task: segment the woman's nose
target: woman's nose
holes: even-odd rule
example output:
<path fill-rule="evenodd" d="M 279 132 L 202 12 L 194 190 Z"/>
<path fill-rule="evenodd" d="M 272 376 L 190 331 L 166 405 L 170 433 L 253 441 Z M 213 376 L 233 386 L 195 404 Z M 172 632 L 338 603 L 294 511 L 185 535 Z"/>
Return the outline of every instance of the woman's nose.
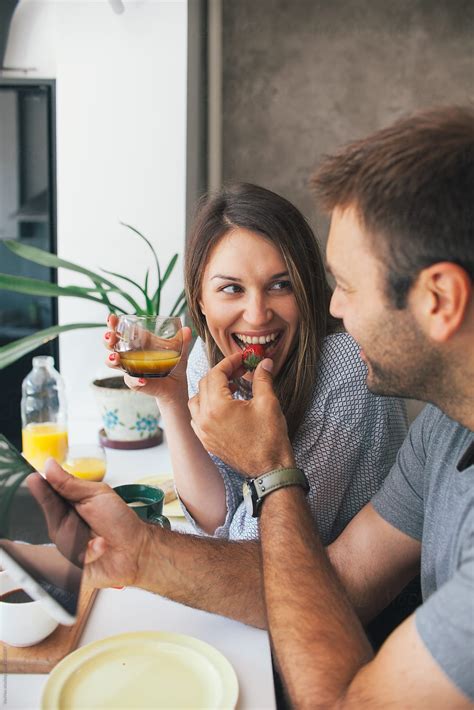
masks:
<path fill-rule="evenodd" d="M 247 301 L 244 316 L 247 323 L 254 326 L 260 326 L 269 322 L 273 316 L 273 312 L 264 296 L 259 295 L 249 296 Z"/>

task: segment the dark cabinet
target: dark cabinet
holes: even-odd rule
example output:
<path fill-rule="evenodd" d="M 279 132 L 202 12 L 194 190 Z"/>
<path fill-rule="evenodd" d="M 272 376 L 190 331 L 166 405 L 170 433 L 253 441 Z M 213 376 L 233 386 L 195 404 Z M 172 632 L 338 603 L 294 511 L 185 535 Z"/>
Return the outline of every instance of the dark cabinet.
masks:
<path fill-rule="evenodd" d="M 55 104 L 54 81 L 20 80 L 0 79 L 0 272 L 53 281 L 56 277 L 54 270 L 31 263 L 12 254 L 2 242 L 6 239 L 12 239 L 56 253 L 56 191 L 55 168 Z M 57 299 L 26 295 L 0 290 L 0 346 L 57 323 Z M 18 446 L 21 442 L 20 398 L 22 380 L 31 368 L 32 357 L 39 354 L 48 354 L 53 356 L 58 367 L 58 342 L 54 340 L 0 371 L 0 430 Z"/>

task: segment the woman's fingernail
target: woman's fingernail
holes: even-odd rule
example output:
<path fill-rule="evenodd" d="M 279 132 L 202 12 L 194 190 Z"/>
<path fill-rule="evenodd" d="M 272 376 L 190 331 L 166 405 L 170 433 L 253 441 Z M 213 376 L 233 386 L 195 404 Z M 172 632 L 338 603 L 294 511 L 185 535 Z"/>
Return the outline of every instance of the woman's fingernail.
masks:
<path fill-rule="evenodd" d="M 138 380 L 138 384 L 142 385 L 146 384 L 146 380 L 143 378 L 139 378 Z"/>
<path fill-rule="evenodd" d="M 113 353 L 109 355 L 109 360 L 114 361 L 115 361 L 116 357 L 116 355 L 117 354 Z"/>
<path fill-rule="evenodd" d="M 108 330 L 105 334 L 105 336 L 104 336 L 107 341 L 109 339 L 111 334 L 110 333 Z"/>

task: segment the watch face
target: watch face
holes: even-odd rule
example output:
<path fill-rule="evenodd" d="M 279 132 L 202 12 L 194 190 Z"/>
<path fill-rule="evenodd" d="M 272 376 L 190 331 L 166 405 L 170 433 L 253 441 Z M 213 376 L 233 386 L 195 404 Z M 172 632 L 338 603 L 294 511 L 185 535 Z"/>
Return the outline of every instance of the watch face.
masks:
<path fill-rule="evenodd" d="M 249 484 L 245 481 L 243 485 L 243 496 L 245 505 L 247 511 L 251 516 L 256 517 L 257 506 L 256 503 L 256 494 Z"/>

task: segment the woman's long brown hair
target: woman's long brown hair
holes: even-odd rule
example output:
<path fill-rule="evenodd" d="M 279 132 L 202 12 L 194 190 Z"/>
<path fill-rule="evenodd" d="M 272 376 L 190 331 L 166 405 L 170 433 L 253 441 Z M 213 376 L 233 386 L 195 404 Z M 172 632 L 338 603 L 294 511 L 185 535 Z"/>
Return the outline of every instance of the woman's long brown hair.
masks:
<path fill-rule="evenodd" d="M 185 287 L 188 306 L 196 331 L 206 344 L 210 367 L 214 366 L 224 357 L 209 332 L 205 318 L 199 307 L 202 278 L 211 251 L 223 236 L 237 228 L 243 228 L 261 235 L 279 249 L 286 264 L 299 312 L 299 325 L 295 343 L 274 382 L 275 390 L 286 418 L 290 440 L 294 438 L 309 405 L 317 377 L 317 367 L 323 341 L 327 334 L 337 329 L 339 322 L 329 315 L 331 292 L 327 279 L 319 246 L 310 227 L 301 213 L 286 199 L 264 188 L 250 184 L 242 183 L 230 186 L 218 193 L 201 199 L 188 242 L 185 259 Z"/>

